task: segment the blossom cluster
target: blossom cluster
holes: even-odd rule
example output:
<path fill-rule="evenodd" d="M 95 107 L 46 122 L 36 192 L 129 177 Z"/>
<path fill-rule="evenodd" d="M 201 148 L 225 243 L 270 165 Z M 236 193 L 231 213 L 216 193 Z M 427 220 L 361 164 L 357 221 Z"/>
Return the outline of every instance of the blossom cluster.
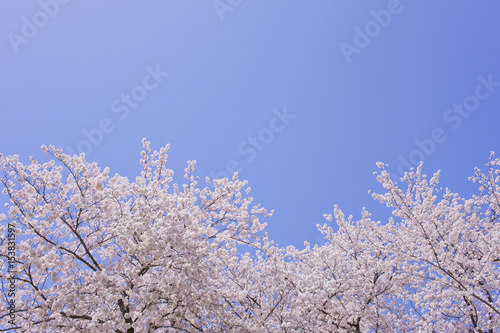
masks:
<path fill-rule="evenodd" d="M 472 181 L 478 183 L 480 194 L 467 199 L 437 187 L 439 172 L 429 180 L 422 173 L 422 165 L 402 178 L 406 188 L 401 189 L 390 177 L 384 164 L 380 163 L 377 179 L 386 190 L 383 194 L 373 193 L 374 198 L 395 210 L 387 223 L 372 220 L 369 212 L 363 209 L 361 220 L 354 221 L 335 206 L 333 215 L 324 215 L 328 223 L 318 226 L 326 241 L 323 246 L 305 244 L 305 249 L 276 246 L 267 236 L 262 219 L 273 214 L 253 202 L 247 182 L 239 180 L 236 173 L 232 179 L 206 179 L 206 187 L 200 188 L 194 174 L 195 161 L 188 161 L 182 186 L 173 182 L 173 171 L 166 167 L 168 146 L 152 152 L 148 141 L 143 140 L 140 175 L 133 181 L 85 161 L 84 154 L 69 156 L 59 148 L 41 146 L 54 159 L 42 165 L 32 157 L 29 166 L 21 163 L 18 156 L 0 156 L 0 183 L 9 202 L 5 204 L 8 214 L 0 214 L 2 242 L 7 242 L 7 225 L 15 225 L 17 241 L 17 292 L 16 323 L 11 326 L 7 306 L 0 310 L 1 327 L 24 332 L 371 332 L 500 332 L 500 226 L 500 160 L 491 156 L 485 173 L 477 169 Z M 7 247 L 0 247 L 0 256 L 7 258 Z M 1 269 L 0 276 L 5 281 L 8 271 Z"/>

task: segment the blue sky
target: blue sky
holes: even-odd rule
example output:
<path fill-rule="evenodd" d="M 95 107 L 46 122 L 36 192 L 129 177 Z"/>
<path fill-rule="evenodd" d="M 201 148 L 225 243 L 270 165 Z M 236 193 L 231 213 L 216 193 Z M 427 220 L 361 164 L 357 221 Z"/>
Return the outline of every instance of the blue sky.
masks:
<path fill-rule="evenodd" d="M 180 183 L 187 160 L 197 159 L 197 175 L 201 177 L 239 170 L 240 178 L 249 180 L 254 199 L 276 214 L 267 220 L 269 236 L 283 246 L 291 244 L 301 247 L 304 240 L 321 244 L 315 225 L 324 223 L 323 213 L 332 213 L 334 204 L 358 218 L 362 207 L 367 207 L 377 220 L 386 220 L 390 212 L 369 196 L 368 189 L 382 191 L 373 174 L 377 160 L 386 162 L 394 176 L 423 159 L 426 174 L 442 169 L 442 185 L 467 196 L 473 193 L 474 185 L 467 181 L 475 166 L 484 166 L 492 150 L 500 153 L 499 131 L 500 117 L 500 47 L 495 35 L 500 30 L 499 3 L 480 1 L 295 1 L 224 0 L 188 1 L 93 1 L 43 0 L 37 1 L 0 1 L 0 153 L 21 155 L 25 162 L 31 154 L 41 161 L 47 158 L 40 149 L 41 144 L 61 146 L 68 152 L 88 152 L 86 158 L 132 179 L 138 172 L 142 137 L 148 138 L 155 150 L 170 142 L 169 164 Z"/>

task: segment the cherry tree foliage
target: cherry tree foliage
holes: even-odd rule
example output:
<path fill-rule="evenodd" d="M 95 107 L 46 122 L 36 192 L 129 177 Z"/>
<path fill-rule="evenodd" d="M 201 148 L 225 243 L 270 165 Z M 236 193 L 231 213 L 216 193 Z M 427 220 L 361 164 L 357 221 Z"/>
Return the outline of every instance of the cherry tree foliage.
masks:
<path fill-rule="evenodd" d="M 8 214 L 0 214 L 2 241 L 0 255 L 7 259 L 7 225 L 14 225 L 17 238 L 15 323 L 10 322 L 5 287 L 0 315 L 2 329 L 23 332 L 369 332 L 500 332 L 500 225 L 500 160 L 492 154 L 484 172 L 477 168 L 471 180 L 479 185 L 479 194 L 467 199 L 438 186 L 439 172 L 429 179 L 422 173 L 422 165 L 403 176 L 401 186 L 391 179 L 384 164 L 378 162 L 377 178 L 385 190 L 382 194 L 374 193 L 373 197 L 393 209 L 393 217 L 384 222 L 372 220 L 370 213 L 363 209 L 360 221 L 347 216 L 335 205 L 333 215 L 325 214 L 326 224 L 317 226 L 327 243 L 312 247 L 306 242 L 304 248 L 280 247 L 268 239 L 262 219 L 273 215 L 259 205 L 254 205 L 247 182 L 239 180 L 236 173 L 232 179 L 206 179 L 206 185 L 201 189 L 194 174 L 195 161 L 188 161 L 182 186 L 173 182 L 173 171 L 166 167 L 168 146 L 152 153 L 148 141 L 143 140 L 141 175 L 133 181 L 85 161 L 84 155 L 67 155 L 59 148 L 41 146 L 54 159 L 42 164 L 32 158 L 29 166 L 21 163 L 18 156 L 0 156 L 0 176 Z M 7 279 L 6 267 L 0 271 L 3 282 Z"/>

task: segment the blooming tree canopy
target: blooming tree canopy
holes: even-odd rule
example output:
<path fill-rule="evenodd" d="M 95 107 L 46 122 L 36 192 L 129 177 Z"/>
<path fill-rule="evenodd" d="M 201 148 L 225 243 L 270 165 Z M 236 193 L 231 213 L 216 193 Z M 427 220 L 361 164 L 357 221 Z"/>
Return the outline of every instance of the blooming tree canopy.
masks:
<path fill-rule="evenodd" d="M 403 177 L 403 189 L 391 179 L 384 164 L 379 163 L 378 180 L 386 190 L 383 194 L 373 194 L 374 198 L 394 209 L 392 218 L 383 223 L 371 219 L 371 214 L 363 209 L 360 221 L 347 218 L 336 205 L 333 215 L 325 215 L 326 220 L 337 222 L 317 226 L 327 242 L 322 246 L 305 244 L 304 250 L 278 247 L 264 233 L 265 225 L 260 219 L 273 215 L 258 205 L 253 205 L 249 187 L 235 175 L 232 179 L 206 179 L 206 187 L 200 188 L 194 174 L 195 161 L 188 161 L 182 186 L 172 183 L 173 171 L 166 168 L 168 145 L 153 153 L 144 139 L 141 162 L 142 172 L 133 182 L 119 175 L 110 176 L 108 167 L 102 170 L 95 163 L 85 162 L 84 155 L 70 156 L 53 147 L 41 147 L 55 159 L 43 164 L 31 158 L 31 165 L 23 165 L 16 156 L 0 156 L 0 178 L 8 214 L 0 214 L 2 242 L 0 252 L 6 263 L 0 272 L 3 283 L 3 306 L 0 313 L 2 331 L 11 329 L 21 332 L 494 332 L 500 332 L 500 223 L 500 160 L 491 156 L 484 173 L 478 168 L 471 179 L 479 185 L 479 194 L 467 199 L 437 187 L 439 172 L 428 180 L 419 167 Z"/>

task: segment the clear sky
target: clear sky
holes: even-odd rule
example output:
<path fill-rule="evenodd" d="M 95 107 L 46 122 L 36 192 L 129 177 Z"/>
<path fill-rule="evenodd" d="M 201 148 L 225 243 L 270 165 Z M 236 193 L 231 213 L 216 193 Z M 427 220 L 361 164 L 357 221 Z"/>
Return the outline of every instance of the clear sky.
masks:
<path fill-rule="evenodd" d="M 371 198 L 367 189 L 382 191 L 373 174 L 376 161 L 386 162 L 395 177 L 423 159 L 426 174 L 442 169 L 442 185 L 467 196 L 476 188 L 466 179 L 473 174 L 473 166 L 484 166 L 492 149 L 500 155 L 500 41 L 500 3 L 487 1 L 338 1 L 190 0 L 112 1 L 25 0 L 0 2 L 0 153 L 20 155 L 25 162 L 31 154 L 41 161 L 48 159 L 40 149 L 41 144 L 61 146 L 68 152 L 87 152 L 87 159 L 133 179 L 138 173 L 142 137 L 148 138 L 155 150 L 170 142 L 169 165 L 176 173 L 174 180 L 181 183 L 186 160 L 197 160 L 197 175 L 201 178 L 239 171 L 240 178 L 249 180 L 254 199 L 276 214 L 267 220 L 269 236 L 283 246 L 291 244 L 301 247 L 304 240 L 321 244 L 316 224 L 324 224 L 323 213 L 332 213 L 334 204 L 358 218 L 362 207 L 367 207 L 377 220 L 386 220 L 389 212 Z"/>

